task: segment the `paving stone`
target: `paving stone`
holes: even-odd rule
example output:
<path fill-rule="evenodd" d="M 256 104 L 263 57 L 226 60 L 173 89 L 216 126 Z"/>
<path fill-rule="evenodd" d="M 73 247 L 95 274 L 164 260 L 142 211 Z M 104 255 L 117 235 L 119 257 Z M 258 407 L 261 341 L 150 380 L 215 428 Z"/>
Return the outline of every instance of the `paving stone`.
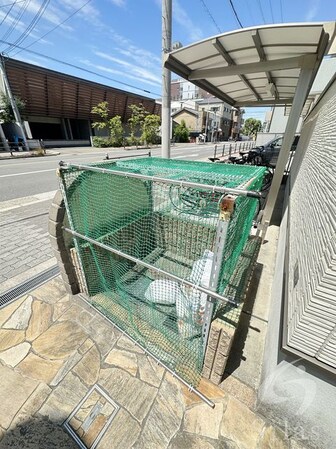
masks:
<path fill-rule="evenodd" d="M 9 320 L 4 323 L 2 327 L 4 329 L 26 329 L 28 325 L 32 310 L 32 304 L 33 300 L 32 296 L 28 296 L 25 300 L 15 311 L 9 319 Z"/>
<path fill-rule="evenodd" d="M 0 310 L 0 326 L 2 326 L 10 317 L 15 311 L 25 300 L 28 296 L 29 295 L 26 295 L 19 299 L 18 299 L 11 303 L 1 309 Z"/>
<path fill-rule="evenodd" d="M 59 321 L 71 320 L 86 328 L 90 322 L 94 319 L 96 314 L 93 309 L 89 310 L 87 310 L 83 307 L 81 305 L 75 304 L 72 303 L 71 307 L 69 308 L 60 316 Z"/>
<path fill-rule="evenodd" d="M 110 365 L 116 366 L 123 369 L 132 375 L 135 376 L 137 372 L 138 368 L 137 361 L 137 357 L 135 354 L 125 351 L 116 349 L 112 349 L 106 358 L 104 362 Z"/>
<path fill-rule="evenodd" d="M 308 449 L 307 446 L 300 442 L 296 441 L 292 439 L 290 439 L 290 449 Z"/>
<path fill-rule="evenodd" d="M 114 346 L 120 336 L 120 332 L 116 329 L 107 320 L 97 315 L 92 320 L 85 329 L 90 337 L 96 344 L 103 358 L 107 355 Z"/>
<path fill-rule="evenodd" d="M 242 382 L 233 376 L 232 375 L 225 377 L 219 387 L 243 403 L 252 410 L 255 406 L 256 400 L 256 392 L 250 387 L 246 385 Z"/>
<path fill-rule="evenodd" d="M 0 359 L 7 365 L 14 367 L 24 359 L 28 353 L 31 347 L 29 343 L 25 342 L 22 343 L 14 347 L 7 349 L 7 350 L 0 353 Z"/>
<path fill-rule="evenodd" d="M 22 330 L 18 330 L 0 329 L 0 351 L 4 351 L 21 343 L 25 340 L 25 332 Z"/>
<path fill-rule="evenodd" d="M 35 389 L 37 386 L 37 381 L 27 378 L 7 367 L 0 365 L 0 396 L 1 400 L 0 415 L 0 423 L 3 428 L 7 429 L 15 415 Z"/>
<path fill-rule="evenodd" d="M 3 430 L 0 426 L 0 443 L 1 441 L 5 435 L 5 433 L 4 428 Z"/>
<path fill-rule="evenodd" d="M 139 375 L 140 379 L 156 387 L 160 386 L 165 371 L 163 367 L 157 364 L 151 357 L 144 355 L 138 355 L 138 359 Z"/>
<path fill-rule="evenodd" d="M 159 449 L 167 448 L 171 440 L 179 429 L 181 425 L 184 408 L 182 395 L 177 385 L 171 382 L 165 378 L 162 383 L 152 408 L 149 414 L 142 432 L 137 442 L 134 446 L 134 449 L 151 448 Z"/>
<path fill-rule="evenodd" d="M 54 309 L 53 315 L 53 319 L 54 321 L 58 320 L 61 315 L 68 309 L 70 308 L 72 304 L 71 299 L 69 294 L 67 294 L 64 296 L 56 302 L 53 306 L 53 311 Z"/>
<path fill-rule="evenodd" d="M 133 448 L 135 443 L 138 439 L 141 429 L 137 422 L 126 410 L 120 409 L 103 437 L 99 444 L 99 449 L 120 449 L 118 448 L 126 449 Z M 149 445 L 146 449 L 150 449 Z"/>
<path fill-rule="evenodd" d="M 38 337 L 41 334 L 48 329 L 52 322 L 52 307 L 51 305 L 38 300 L 34 300 L 32 307 L 32 313 L 27 331 L 26 332 L 26 338 L 28 341 L 32 341 Z"/>
<path fill-rule="evenodd" d="M 258 445 L 258 449 L 289 449 L 289 439 L 285 437 L 285 433 L 277 429 L 272 426 L 267 426 L 264 430 L 263 434 L 260 441 Z"/>
<path fill-rule="evenodd" d="M 23 406 L 22 406 L 13 420 L 10 428 L 14 428 L 22 422 L 28 421 L 39 409 L 43 404 L 52 390 L 49 386 L 43 383 L 40 383 L 32 394 L 27 400 Z"/>
<path fill-rule="evenodd" d="M 109 368 L 107 369 L 102 369 L 100 373 L 99 383 L 115 401 L 124 407 L 129 412 L 140 422 L 146 417 L 153 403 L 157 393 L 157 389 L 143 382 L 124 371 L 118 368 Z"/>
<path fill-rule="evenodd" d="M 220 430 L 220 435 L 233 441 L 242 449 L 255 449 L 264 425 L 264 421 L 256 415 L 247 407 L 239 401 L 231 397 L 230 396 L 224 415 Z"/>
<path fill-rule="evenodd" d="M 87 389 L 79 379 L 79 378 L 70 373 L 69 372 L 59 385 L 55 388 L 39 411 L 40 415 L 46 416 L 51 420 L 55 422 L 61 422 L 65 421 L 74 409 L 83 398 L 87 392 Z"/>
<path fill-rule="evenodd" d="M 100 368 L 100 354 L 96 347 L 97 346 L 93 346 L 83 357 L 81 361 L 74 367 L 73 372 L 87 385 L 92 385 L 96 383 L 98 379 Z"/>
<path fill-rule="evenodd" d="M 119 339 L 118 338 L 117 346 L 128 351 L 144 354 L 144 352 L 139 346 L 135 344 L 128 338 L 124 335 L 121 335 Z"/>
<path fill-rule="evenodd" d="M 28 377 L 48 383 L 52 380 L 63 364 L 63 360 L 47 360 L 36 355 L 31 353 L 17 366 L 17 370 L 24 375 Z"/>
<path fill-rule="evenodd" d="M 39 287 L 39 288 L 35 289 L 33 293 L 34 297 L 48 303 L 53 304 L 61 298 L 65 296 L 67 293 L 64 286 L 60 276 L 58 276 Z"/>
<path fill-rule="evenodd" d="M 197 436 L 186 433 L 178 433 L 173 439 L 169 445 L 169 449 L 218 449 L 218 443 L 213 444 L 208 441 L 202 437 Z"/>
<path fill-rule="evenodd" d="M 66 321 L 65 322 L 57 323 L 53 325 L 33 342 L 33 350 L 43 357 L 51 359 L 64 359 L 68 357 L 83 343 L 87 336 L 82 328 L 74 322 Z"/>
<path fill-rule="evenodd" d="M 77 351 L 69 357 L 63 365 L 49 384 L 51 386 L 55 386 L 59 384 L 71 370 L 78 362 L 82 357 L 83 356 Z"/>
<path fill-rule="evenodd" d="M 94 344 L 94 342 L 89 338 L 85 340 L 83 344 L 79 347 L 78 352 L 81 354 L 85 354 Z"/>
<path fill-rule="evenodd" d="M 221 421 L 222 419 L 226 404 L 220 403 L 216 403 L 215 409 L 211 409 L 208 405 L 203 403 L 203 404 L 196 405 L 190 409 L 186 411 L 184 418 L 183 430 L 191 433 L 215 439 L 218 439 L 219 435 Z"/>

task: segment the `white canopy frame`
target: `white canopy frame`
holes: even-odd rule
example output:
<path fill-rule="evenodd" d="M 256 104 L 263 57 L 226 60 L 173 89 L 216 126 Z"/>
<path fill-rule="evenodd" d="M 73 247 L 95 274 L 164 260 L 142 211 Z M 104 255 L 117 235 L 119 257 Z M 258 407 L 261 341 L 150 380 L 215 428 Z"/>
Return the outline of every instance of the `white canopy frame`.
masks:
<path fill-rule="evenodd" d="M 272 215 L 298 122 L 313 82 L 321 62 L 334 40 L 335 34 L 335 22 L 326 23 L 306 23 L 271 25 L 244 29 L 222 34 L 167 53 L 164 66 L 213 95 L 235 107 L 287 105 L 291 107 L 282 145 L 263 216 L 259 233 L 264 237 Z"/>

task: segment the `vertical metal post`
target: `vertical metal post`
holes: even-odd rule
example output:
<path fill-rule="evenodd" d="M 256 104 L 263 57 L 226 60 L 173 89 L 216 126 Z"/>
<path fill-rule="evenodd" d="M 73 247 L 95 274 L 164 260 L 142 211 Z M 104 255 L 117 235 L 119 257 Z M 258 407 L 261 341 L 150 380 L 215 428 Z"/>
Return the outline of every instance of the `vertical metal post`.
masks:
<path fill-rule="evenodd" d="M 162 114 L 161 137 L 162 158 L 170 158 L 171 112 L 171 74 L 170 70 L 164 67 L 165 55 L 171 51 L 172 31 L 172 0 L 162 0 Z"/>
<path fill-rule="evenodd" d="M 227 237 L 228 228 L 231 216 L 234 210 L 234 205 L 236 197 L 231 195 L 227 195 L 222 200 L 220 206 L 220 212 L 215 241 L 213 262 L 211 272 L 209 289 L 214 292 L 217 290 L 223 254 Z M 216 299 L 207 295 L 207 299 L 204 313 L 202 329 L 203 349 L 203 354 L 205 355 L 208 340 L 209 336 L 212 317 L 216 300 Z"/>
<path fill-rule="evenodd" d="M 27 141 L 25 128 L 24 128 L 20 114 L 16 104 L 16 102 L 11 90 L 7 76 L 5 68 L 3 61 L 3 55 L 1 55 L 0 58 L 0 68 L 6 92 L 10 100 L 10 101 L 13 111 L 15 119 L 21 130 L 25 149 L 28 151 L 29 150 L 29 146 Z"/>
<path fill-rule="evenodd" d="M 6 139 L 4 132 L 2 128 L 2 124 L 0 124 L 0 137 L 3 147 L 5 151 L 10 151 L 10 148 Z"/>
<path fill-rule="evenodd" d="M 267 201 L 258 233 L 264 239 L 273 211 L 280 187 L 286 166 L 300 116 L 303 107 L 309 91 L 314 73 L 315 64 L 310 64 L 306 67 L 302 67 L 300 74 L 287 124 L 284 136 L 272 182 Z"/>

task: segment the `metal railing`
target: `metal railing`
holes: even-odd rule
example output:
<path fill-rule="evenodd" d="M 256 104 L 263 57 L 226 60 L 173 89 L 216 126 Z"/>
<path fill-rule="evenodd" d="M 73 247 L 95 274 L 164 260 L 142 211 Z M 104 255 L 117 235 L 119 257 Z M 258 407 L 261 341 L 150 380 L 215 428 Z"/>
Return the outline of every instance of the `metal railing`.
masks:
<path fill-rule="evenodd" d="M 216 144 L 214 148 L 214 154 L 212 158 L 208 158 L 213 161 L 231 157 L 233 153 L 234 154 L 239 153 L 243 151 L 248 151 L 254 147 L 256 142 L 252 141 L 242 141 L 244 142 L 225 143 L 221 145 L 222 144 Z"/>

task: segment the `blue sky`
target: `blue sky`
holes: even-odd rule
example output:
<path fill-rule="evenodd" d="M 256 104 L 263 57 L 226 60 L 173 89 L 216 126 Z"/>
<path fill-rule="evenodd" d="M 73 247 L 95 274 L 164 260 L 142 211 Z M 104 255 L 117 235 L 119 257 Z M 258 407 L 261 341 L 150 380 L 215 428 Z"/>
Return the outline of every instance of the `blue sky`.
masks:
<path fill-rule="evenodd" d="M 138 93 L 142 92 L 117 81 L 148 91 L 147 95 L 156 98 L 161 94 L 161 0 L 49 0 L 0 0 L 0 40 L 16 44 L 31 50 L 101 74 L 114 80 L 108 80 L 56 62 L 25 51 L 21 51 L 4 43 L 0 43 L 0 50 L 9 56 L 59 71 Z M 223 32 L 240 28 L 227 0 L 173 0 L 173 41 L 179 41 L 184 45 Z M 269 23 L 336 20 L 336 1 L 329 0 L 233 0 L 238 16 L 244 27 Z M 252 110 L 247 115 L 262 118 L 264 112 Z M 58 26 L 53 32 L 49 31 Z"/>

